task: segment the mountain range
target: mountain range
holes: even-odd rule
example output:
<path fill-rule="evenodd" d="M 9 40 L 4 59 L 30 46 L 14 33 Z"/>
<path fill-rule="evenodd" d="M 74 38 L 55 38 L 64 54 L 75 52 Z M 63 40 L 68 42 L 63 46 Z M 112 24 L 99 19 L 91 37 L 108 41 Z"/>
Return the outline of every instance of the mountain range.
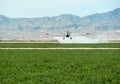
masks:
<path fill-rule="evenodd" d="M 48 32 L 53 33 L 60 32 L 58 33 L 63 32 L 69 30 L 72 32 L 79 32 L 88 31 L 86 32 L 95 31 L 99 31 L 103 32 L 108 31 L 120 31 L 120 8 L 119 8 L 103 13 L 98 13 L 90 15 L 83 17 L 81 17 L 69 14 L 65 14 L 57 16 L 51 17 L 32 18 L 13 18 L 7 17 L 3 15 L 0 15 L 0 39 L 5 39 L 12 38 L 10 39 L 25 38 L 30 38 L 32 39 L 36 37 L 36 39 L 40 37 L 40 35 L 44 33 L 44 32 Z"/>

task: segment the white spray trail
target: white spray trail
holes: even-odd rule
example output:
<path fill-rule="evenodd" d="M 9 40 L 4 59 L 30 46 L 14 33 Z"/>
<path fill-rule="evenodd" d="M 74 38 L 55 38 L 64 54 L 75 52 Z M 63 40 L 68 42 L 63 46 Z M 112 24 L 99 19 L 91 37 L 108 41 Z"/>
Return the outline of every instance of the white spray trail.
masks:
<path fill-rule="evenodd" d="M 54 36 L 54 38 L 58 40 L 59 43 L 108 43 L 108 38 L 106 36 L 103 35 L 93 38 L 82 36 L 72 36 L 72 39 L 68 38 L 63 39 L 63 37 L 61 36 Z"/>

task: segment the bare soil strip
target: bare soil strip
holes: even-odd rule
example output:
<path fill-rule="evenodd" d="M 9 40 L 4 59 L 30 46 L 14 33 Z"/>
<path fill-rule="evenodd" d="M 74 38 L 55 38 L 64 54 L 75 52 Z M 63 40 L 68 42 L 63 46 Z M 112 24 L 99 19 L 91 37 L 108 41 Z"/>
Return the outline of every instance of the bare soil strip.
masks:
<path fill-rule="evenodd" d="M 120 48 L 0 48 L 0 50 L 120 50 Z"/>

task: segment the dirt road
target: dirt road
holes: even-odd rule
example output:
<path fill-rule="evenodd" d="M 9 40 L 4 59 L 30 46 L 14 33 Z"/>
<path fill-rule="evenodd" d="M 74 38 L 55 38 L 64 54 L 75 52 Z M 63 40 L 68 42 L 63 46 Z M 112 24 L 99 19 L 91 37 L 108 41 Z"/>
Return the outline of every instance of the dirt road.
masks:
<path fill-rule="evenodd" d="M 120 50 L 120 48 L 0 48 L 0 50 Z"/>

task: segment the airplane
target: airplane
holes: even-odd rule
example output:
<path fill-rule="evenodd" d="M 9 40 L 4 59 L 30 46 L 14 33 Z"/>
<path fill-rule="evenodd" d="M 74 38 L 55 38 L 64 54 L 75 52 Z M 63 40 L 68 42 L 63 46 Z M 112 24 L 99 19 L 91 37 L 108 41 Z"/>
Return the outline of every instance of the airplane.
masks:
<path fill-rule="evenodd" d="M 71 36 L 71 32 L 67 30 L 66 33 L 62 33 L 62 32 L 59 34 L 54 34 L 46 33 L 46 35 L 48 35 L 49 37 L 49 35 L 57 37 L 60 37 L 64 40 L 68 39 L 72 40 L 75 36 L 80 36 L 85 35 L 89 36 L 91 34 L 89 32 L 85 33 L 77 34 L 72 34 Z M 72 36 L 73 36 L 73 37 L 72 38 Z"/>

